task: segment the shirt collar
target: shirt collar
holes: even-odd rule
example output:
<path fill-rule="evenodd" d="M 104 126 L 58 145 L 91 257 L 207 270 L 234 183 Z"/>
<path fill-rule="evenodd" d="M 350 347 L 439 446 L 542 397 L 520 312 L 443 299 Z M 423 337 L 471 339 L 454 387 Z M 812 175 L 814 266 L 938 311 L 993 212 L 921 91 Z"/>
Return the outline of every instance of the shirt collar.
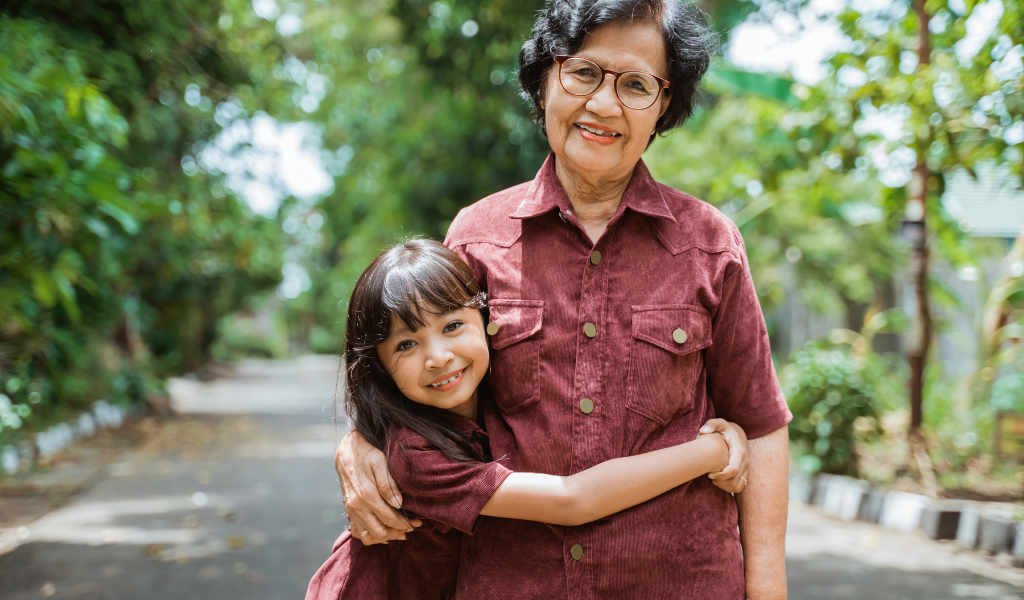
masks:
<path fill-rule="evenodd" d="M 557 208 L 562 211 L 571 208 L 571 203 L 557 176 L 555 169 L 555 155 L 550 152 L 518 207 L 511 213 L 509 217 L 520 219 L 536 217 Z M 632 177 L 623 194 L 621 205 L 648 216 L 663 218 L 675 222 L 677 221 L 669 208 L 660 188 L 651 175 L 644 162 L 640 160 L 635 167 Z"/>

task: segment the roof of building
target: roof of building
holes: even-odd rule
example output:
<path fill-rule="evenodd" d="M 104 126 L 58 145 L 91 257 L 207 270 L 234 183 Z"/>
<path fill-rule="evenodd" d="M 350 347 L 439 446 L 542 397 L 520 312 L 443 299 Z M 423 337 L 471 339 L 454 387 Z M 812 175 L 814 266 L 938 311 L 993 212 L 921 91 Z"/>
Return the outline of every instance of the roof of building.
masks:
<path fill-rule="evenodd" d="M 965 169 L 955 170 L 946 180 L 946 191 L 942 199 L 943 204 L 950 214 L 960 222 L 961 229 L 976 237 L 1016 238 L 1024 224 L 1024 190 L 1018 177 L 1007 167 L 984 163 L 976 166 L 977 180 Z"/>

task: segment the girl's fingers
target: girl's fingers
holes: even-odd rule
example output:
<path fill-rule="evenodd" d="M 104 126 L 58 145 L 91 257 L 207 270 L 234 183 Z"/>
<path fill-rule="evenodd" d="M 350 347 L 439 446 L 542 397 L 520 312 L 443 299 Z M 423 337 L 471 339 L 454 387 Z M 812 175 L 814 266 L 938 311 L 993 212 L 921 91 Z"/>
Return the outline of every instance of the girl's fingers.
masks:
<path fill-rule="evenodd" d="M 737 466 L 729 465 L 724 469 L 716 474 L 715 479 L 731 479 L 740 475 L 740 470 Z"/>
<path fill-rule="evenodd" d="M 739 476 L 737 476 L 730 478 L 719 478 L 714 480 L 713 484 L 724 491 L 730 493 L 741 493 L 746 486 L 744 479 Z"/>
<path fill-rule="evenodd" d="M 726 433 L 728 422 L 722 419 L 709 419 L 699 430 L 699 434 L 707 434 L 717 432 Z"/>

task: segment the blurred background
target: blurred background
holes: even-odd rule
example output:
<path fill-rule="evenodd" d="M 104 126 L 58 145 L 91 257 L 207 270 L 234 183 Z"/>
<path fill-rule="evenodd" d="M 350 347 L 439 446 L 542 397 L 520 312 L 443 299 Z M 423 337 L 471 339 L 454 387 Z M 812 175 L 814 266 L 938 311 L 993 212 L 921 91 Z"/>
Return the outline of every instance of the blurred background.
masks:
<path fill-rule="evenodd" d="M 344 423 L 335 424 L 332 402 L 348 295 L 357 275 L 385 246 L 416 233 L 441 239 L 457 210 L 489 194 L 532 178 L 548 150 L 516 86 L 517 53 L 542 3 L 537 0 L 291 0 L 8 0 L 0 6 L 0 446 L 6 487 L 0 487 L 0 533 L 14 550 L 0 558 L 0 586 L 15 585 L 21 597 L 120 597 L 177 591 L 158 563 L 187 569 L 193 596 L 220 597 L 243 581 L 245 598 L 298 596 L 344 523 L 329 456 Z M 790 427 L 794 474 L 838 474 L 925 497 L 1004 503 L 1001 515 L 1014 523 L 1023 520 L 1024 479 L 1014 414 L 1024 412 L 1024 190 L 1024 6 L 1020 0 L 706 0 L 700 3 L 723 40 L 697 113 L 685 126 L 655 141 L 643 157 L 657 180 L 712 203 L 736 222 L 744 237 L 780 377 L 795 418 Z M 134 525 L 85 527 L 77 538 L 67 520 L 28 527 L 53 507 L 83 506 L 39 480 L 99 461 L 110 478 L 90 490 L 109 524 L 120 515 L 174 515 L 161 535 Z M 795 561 L 794 597 L 825 597 L 813 589 L 852 575 L 847 566 L 805 571 Z M 1003 597 L 973 579 L 940 586 L 951 597 Z M 130 552 L 112 559 L 54 558 L 76 545 Z M 262 571 L 233 558 L 211 571 L 201 561 L 232 552 L 251 552 Z M 242 506 L 251 506 L 248 526 L 281 521 L 277 533 L 237 532 Z M 919 581 L 892 598 L 939 598 Z M 217 544 L 201 543 L 204 515 L 218 522 Z M 834 597 L 890 598 L 879 591 Z M 274 465 L 246 480 L 262 459 Z M 127 502 L 148 489 L 147 505 Z M 214 489 L 235 477 L 234 492 Z"/>

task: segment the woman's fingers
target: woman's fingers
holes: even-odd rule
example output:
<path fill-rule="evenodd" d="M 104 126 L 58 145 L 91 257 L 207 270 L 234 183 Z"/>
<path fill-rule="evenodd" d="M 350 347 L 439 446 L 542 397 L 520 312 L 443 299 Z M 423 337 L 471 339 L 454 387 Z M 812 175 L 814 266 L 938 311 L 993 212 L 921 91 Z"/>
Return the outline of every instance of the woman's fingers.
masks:
<path fill-rule="evenodd" d="M 366 520 L 354 519 L 350 521 L 350 530 L 353 536 L 358 538 L 366 546 L 387 542 L 394 539 L 405 539 L 405 531 L 392 529 L 385 527 L 372 513 L 363 518 Z"/>
<path fill-rule="evenodd" d="M 402 538 L 412 527 L 389 502 L 401 501 L 400 493 L 387 472 L 386 457 L 356 432 L 352 432 L 344 437 L 336 451 L 335 462 L 342 488 L 345 505 L 351 523 L 357 524 L 352 527 L 352 534 L 368 545 Z M 386 500 L 381 494 L 382 490 L 387 490 Z"/>

